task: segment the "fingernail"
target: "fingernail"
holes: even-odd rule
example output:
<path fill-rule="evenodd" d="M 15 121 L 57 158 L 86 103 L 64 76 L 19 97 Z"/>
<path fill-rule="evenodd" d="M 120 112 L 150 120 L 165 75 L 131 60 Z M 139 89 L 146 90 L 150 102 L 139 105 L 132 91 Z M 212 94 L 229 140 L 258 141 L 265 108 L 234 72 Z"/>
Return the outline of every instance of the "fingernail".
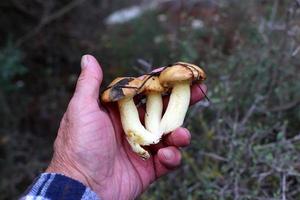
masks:
<path fill-rule="evenodd" d="M 185 134 L 189 137 L 191 137 L 190 131 L 186 128 L 184 128 L 184 130 Z"/>
<path fill-rule="evenodd" d="M 88 55 L 84 55 L 81 60 L 81 68 L 84 68 L 88 66 L 89 60 L 89 56 Z"/>
<path fill-rule="evenodd" d="M 167 149 L 165 149 L 162 153 L 166 160 L 173 160 L 175 155 L 174 154 L 171 150 Z"/>

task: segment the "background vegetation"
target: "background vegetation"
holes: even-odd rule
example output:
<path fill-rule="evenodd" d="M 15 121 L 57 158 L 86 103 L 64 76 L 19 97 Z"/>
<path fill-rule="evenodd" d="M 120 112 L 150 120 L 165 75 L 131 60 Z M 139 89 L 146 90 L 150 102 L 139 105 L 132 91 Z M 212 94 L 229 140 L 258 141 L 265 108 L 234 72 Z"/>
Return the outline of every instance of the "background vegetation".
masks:
<path fill-rule="evenodd" d="M 273 200 L 300 199 L 300 19 L 300 0 L 251 0 L 247 1 L 231 0 L 171 0 L 167 1 L 157 0 L 148 1 L 94 0 L 53 0 L 49 1 L 35 0 L 28 1 L 6 0 L 0 2 L 0 175 L 0 199 L 12 199 L 21 194 L 37 175 L 45 169 L 51 157 L 53 141 L 62 115 L 73 91 L 75 82 L 79 72 L 80 57 L 87 52 L 95 55 L 101 62 L 104 69 L 106 85 L 115 77 L 121 75 L 137 75 L 150 70 L 152 66 L 160 66 L 181 60 L 201 65 L 207 71 L 210 102 L 200 102 L 191 109 L 185 125 L 193 132 L 192 145 L 184 150 L 182 167 L 153 185 L 140 199 L 194 199 L 219 200 L 242 199 Z M 114 23 L 107 20 L 110 14 L 132 6 L 140 11 L 140 15 L 126 22 Z"/>

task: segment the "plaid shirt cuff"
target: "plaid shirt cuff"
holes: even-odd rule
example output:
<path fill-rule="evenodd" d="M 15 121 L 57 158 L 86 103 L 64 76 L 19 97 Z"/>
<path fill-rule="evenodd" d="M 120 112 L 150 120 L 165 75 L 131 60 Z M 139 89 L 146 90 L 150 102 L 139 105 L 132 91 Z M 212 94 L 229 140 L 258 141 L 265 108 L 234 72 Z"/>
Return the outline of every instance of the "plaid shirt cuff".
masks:
<path fill-rule="evenodd" d="M 75 180 L 60 174 L 52 173 L 42 173 L 27 190 L 24 195 L 19 199 L 24 200 L 29 200 L 33 199 L 46 200 L 64 199 L 85 200 L 100 200 L 96 193 L 92 191 L 92 190 L 81 183 Z"/>

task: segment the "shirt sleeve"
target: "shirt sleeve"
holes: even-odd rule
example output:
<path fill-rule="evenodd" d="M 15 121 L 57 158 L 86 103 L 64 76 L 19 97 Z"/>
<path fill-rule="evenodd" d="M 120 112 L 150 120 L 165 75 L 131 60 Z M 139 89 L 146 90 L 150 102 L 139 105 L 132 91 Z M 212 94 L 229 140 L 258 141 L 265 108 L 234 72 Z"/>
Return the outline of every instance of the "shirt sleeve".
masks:
<path fill-rule="evenodd" d="M 97 194 L 83 184 L 75 180 L 63 175 L 54 173 L 42 173 L 33 183 L 22 196 L 20 199 L 23 200 L 31 200 L 35 199 L 44 200 L 57 200 L 55 199 L 64 200 L 70 199 L 75 200 L 100 200 Z"/>

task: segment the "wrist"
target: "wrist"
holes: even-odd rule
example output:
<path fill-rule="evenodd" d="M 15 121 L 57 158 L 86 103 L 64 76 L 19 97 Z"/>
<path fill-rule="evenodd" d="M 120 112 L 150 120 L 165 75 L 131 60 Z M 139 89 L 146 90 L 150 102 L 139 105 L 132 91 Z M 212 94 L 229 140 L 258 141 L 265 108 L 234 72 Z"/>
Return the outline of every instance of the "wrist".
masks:
<path fill-rule="evenodd" d="M 46 170 L 45 171 L 45 172 L 50 173 L 54 173 L 61 174 L 68 177 L 80 182 L 86 186 L 91 188 L 92 189 L 93 189 L 88 179 L 81 171 L 76 169 L 70 165 L 61 164 L 64 162 L 58 162 L 54 160 L 52 160 L 50 164 Z"/>

